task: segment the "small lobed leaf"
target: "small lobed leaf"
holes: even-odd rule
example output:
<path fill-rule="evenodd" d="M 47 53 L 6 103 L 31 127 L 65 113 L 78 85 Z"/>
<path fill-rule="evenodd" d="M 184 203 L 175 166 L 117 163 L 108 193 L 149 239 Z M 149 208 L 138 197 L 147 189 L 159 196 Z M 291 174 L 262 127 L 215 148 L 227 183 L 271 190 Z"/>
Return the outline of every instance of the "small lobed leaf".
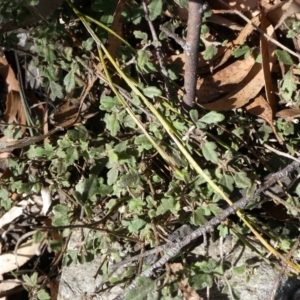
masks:
<path fill-rule="evenodd" d="M 133 232 L 137 232 L 142 228 L 143 228 L 146 223 L 147 222 L 139 218 L 137 218 L 133 220 L 128 227 L 128 229 L 129 231 L 135 233 Z"/>
<path fill-rule="evenodd" d="M 119 120 L 118 122 L 118 117 L 117 113 L 114 113 L 110 114 L 105 114 L 104 119 L 103 119 L 105 122 L 106 123 L 106 127 L 110 132 L 112 136 L 116 136 L 118 132 L 120 129 Z"/>
<path fill-rule="evenodd" d="M 293 61 L 290 55 L 287 51 L 283 50 L 276 49 L 278 50 L 275 51 L 275 55 L 276 54 L 279 61 L 287 65 L 293 65 Z"/>
<path fill-rule="evenodd" d="M 189 113 L 192 121 L 195 123 L 198 121 L 199 117 L 198 111 L 196 109 L 192 109 Z"/>
<path fill-rule="evenodd" d="M 213 44 L 209 45 L 208 45 L 205 50 L 203 58 L 205 60 L 210 60 L 216 55 L 217 51 L 217 49 L 215 45 Z"/>
<path fill-rule="evenodd" d="M 208 124 L 213 124 L 221 122 L 225 119 L 225 116 L 222 114 L 215 111 L 212 111 L 208 113 L 201 118 L 200 117 L 199 122 L 202 122 Z"/>
<path fill-rule="evenodd" d="M 216 151 L 217 147 L 217 145 L 213 142 L 205 142 L 202 148 L 202 152 L 206 160 L 210 161 L 216 164 L 218 164 L 218 155 Z"/>
<path fill-rule="evenodd" d="M 234 178 L 236 186 L 239 188 L 247 188 L 251 186 L 251 181 L 248 177 L 246 172 L 242 171 L 234 174 Z"/>
<path fill-rule="evenodd" d="M 161 96 L 162 94 L 161 90 L 154 86 L 150 86 L 143 89 L 143 91 L 144 95 L 150 98 L 155 98 L 153 97 Z"/>
<path fill-rule="evenodd" d="M 50 96 L 51 100 L 53 100 L 53 102 L 56 98 L 60 98 L 59 99 L 63 98 L 62 87 L 53 81 L 50 81 L 50 87 L 51 91 Z"/>
<path fill-rule="evenodd" d="M 149 13 L 149 17 L 151 21 L 154 21 L 162 12 L 162 0 L 152 0 L 150 4 L 148 5 Z"/>
<path fill-rule="evenodd" d="M 64 82 L 65 87 L 67 92 L 70 93 L 75 87 L 75 74 L 74 70 L 71 69 L 65 77 L 63 82 Z"/>

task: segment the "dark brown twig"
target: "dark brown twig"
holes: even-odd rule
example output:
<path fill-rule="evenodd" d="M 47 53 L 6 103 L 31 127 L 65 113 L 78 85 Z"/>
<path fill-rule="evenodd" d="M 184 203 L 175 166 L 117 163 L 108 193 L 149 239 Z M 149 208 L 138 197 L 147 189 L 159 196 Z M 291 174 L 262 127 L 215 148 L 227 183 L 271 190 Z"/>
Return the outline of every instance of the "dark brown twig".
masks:
<path fill-rule="evenodd" d="M 184 110 L 187 111 L 194 106 L 196 93 L 197 72 L 199 51 L 200 34 L 200 30 L 202 22 L 203 2 L 202 0 L 190 0 L 189 3 L 188 16 L 187 35 L 185 49 L 185 67 L 184 84 L 185 94 L 183 98 L 184 106 Z"/>

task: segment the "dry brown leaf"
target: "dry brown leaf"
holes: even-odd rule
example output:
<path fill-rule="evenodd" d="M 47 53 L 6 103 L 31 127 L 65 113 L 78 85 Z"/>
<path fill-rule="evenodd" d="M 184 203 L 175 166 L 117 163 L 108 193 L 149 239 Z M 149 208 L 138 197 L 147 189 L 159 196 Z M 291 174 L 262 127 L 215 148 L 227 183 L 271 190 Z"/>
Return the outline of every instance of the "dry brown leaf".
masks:
<path fill-rule="evenodd" d="M 33 239 L 32 239 L 22 244 L 21 245 L 17 250 L 15 256 L 14 252 L 7 252 L 3 254 L 0 255 L 0 264 L 1 268 L 0 270 L 0 274 L 4 274 L 12 271 L 23 265 L 39 252 L 39 249 L 40 243 L 35 243 Z M 17 263 L 16 265 L 16 261 L 17 259 Z"/>
<path fill-rule="evenodd" d="M 266 80 L 268 83 L 268 91 L 272 107 L 272 109 L 275 109 L 275 100 L 272 96 L 273 91 L 269 90 L 272 89 L 271 80 L 270 69 L 272 69 L 273 63 L 275 60 L 273 52 L 276 48 L 273 44 L 269 44 L 264 40 L 264 51 L 263 55 L 265 55 L 264 71 L 261 64 L 255 63 L 245 78 L 237 84 L 234 90 L 230 93 L 221 99 L 212 103 L 206 104 L 201 104 L 204 108 L 209 110 L 224 111 L 234 109 L 241 107 L 245 105 L 258 94 L 264 85 Z M 268 35 L 272 35 L 274 33 L 274 29 L 272 25 L 269 25 L 266 31 Z M 229 72 L 227 76 L 231 76 Z M 201 85 L 200 88 L 201 91 Z"/>
<path fill-rule="evenodd" d="M 0 284 L 0 297 L 2 297 L 10 295 L 14 293 L 14 290 L 21 285 L 22 285 L 22 281 L 18 279 L 6 279 L 8 280 L 1 281 Z M 3 299 L 5 298 L 0 298 Z"/>
<path fill-rule="evenodd" d="M 278 134 L 274 125 L 273 124 L 273 111 L 271 107 L 268 102 L 267 102 L 263 96 L 258 96 L 258 97 L 254 99 L 254 101 L 249 104 L 250 105 L 245 106 L 245 110 L 249 113 L 266 120 L 272 129 L 277 139 L 280 144 L 284 144 L 281 138 Z"/>
<path fill-rule="evenodd" d="M 300 1 L 295 0 L 290 3 L 287 1 L 278 2 L 277 4 L 273 5 L 271 5 L 263 1 L 262 6 L 267 12 L 266 15 L 268 19 L 273 25 L 274 26 L 279 27 L 284 20 L 284 17 L 282 20 L 282 17 L 286 16 L 286 18 L 290 16 L 298 20 L 300 19 Z"/>
<path fill-rule="evenodd" d="M 13 69 L 11 68 L 6 59 L 6 58 L 0 56 L 0 74 L 3 80 L 6 81 L 8 91 L 19 91 L 19 85 L 14 73 Z"/>
<path fill-rule="evenodd" d="M 264 97 L 260 95 L 256 98 L 249 105 L 245 106 L 245 110 L 249 113 L 259 117 L 265 120 L 273 127 L 273 113 L 271 108 L 269 104 L 264 98 Z"/>
<path fill-rule="evenodd" d="M 1 216 L 0 221 L 0 228 L 2 228 L 6 225 L 11 223 L 14 220 L 23 214 L 23 212 L 25 209 L 27 205 L 28 201 L 26 200 L 22 200 L 16 205 L 11 208 L 11 209 Z"/>
<path fill-rule="evenodd" d="M 205 103 L 220 97 L 221 96 L 230 93 L 238 83 L 239 83 L 245 78 L 252 68 L 256 61 L 251 57 L 246 58 L 248 59 L 242 60 L 237 60 L 227 67 L 212 75 L 201 78 L 197 81 L 197 90 L 196 94 L 198 99 L 198 103 Z"/>
<path fill-rule="evenodd" d="M 179 280 L 178 285 L 185 299 L 194 300 L 203 300 L 203 298 L 198 295 L 195 289 L 188 284 L 188 279 L 184 279 L 180 281 Z"/>
<path fill-rule="evenodd" d="M 13 123 L 17 123 L 17 115 L 20 108 L 20 105 L 21 101 L 19 92 L 17 92 L 12 90 L 8 92 L 7 97 L 6 105 L 6 109 L 4 113 L 3 118 L 5 122 L 10 124 Z"/>
<path fill-rule="evenodd" d="M 122 0 L 119 0 L 113 17 L 113 21 L 110 29 L 120 36 L 123 36 L 123 30 L 122 15 L 121 15 L 124 10 L 126 5 L 126 1 Z M 120 39 L 115 36 L 116 35 L 109 34 L 108 39 L 108 45 L 107 49 L 110 54 L 113 58 L 115 58 L 116 52 L 120 47 L 121 43 Z"/>
<path fill-rule="evenodd" d="M 215 24 L 228 28 L 229 28 L 233 30 L 240 31 L 245 27 L 238 24 L 238 23 L 226 18 L 223 16 L 217 14 L 213 14 L 207 21 L 207 22 Z"/>
<path fill-rule="evenodd" d="M 54 113 L 53 119 L 55 123 L 55 125 L 63 128 L 68 127 L 69 124 L 73 124 L 75 119 L 76 119 L 78 111 L 78 104 L 77 106 L 72 103 L 71 99 L 70 99 L 65 98 L 61 103 L 57 109 L 55 115 Z"/>
<path fill-rule="evenodd" d="M 288 108 L 290 109 L 285 109 L 280 111 L 276 113 L 276 117 L 282 118 L 288 121 L 294 121 L 295 119 L 300 117 L 300 109 L 298 108 Z"/>
<path fill-rule="evenodd" d="M 194 300 L 202 300 L 202 299 L 197 293 L 195 289 L 189 285 L 188 280 L 189 279 L 183 279 L 178 282 L 178 285 L 185 299 Z M 178 272 L 183 270 L 183 265 L 180 263 L 171 263 L 170 266 L 170 268 L 174 274 Z"/>
<path fill-rule="evenodd" d="M 239 11 L 248 12 L 253 10 L 257 8 L 257 2 L 259 1 L 251 0 L 222 0 L 226 3 L 230 5 L 232 9 L 235 9 Z M 213 0 L 208 0 L 208 2 L 213 9 L 227 9 L 228 11 L 228 7 L 221 3 L 221 2 Z"/>
<path fill-rule="evenodd" d="M 267 100 L 270 105 L 272 109 L 273 115 L 276 113 L 276 107 L 274 91 L 275 89 L 273 85 L 273 79 L 272 81 L 271 71 L 276 60 L 274 52 L 276 50 L 277 46 L 270 42 L 265 37 L 261 35 L 260 39 L 261 41 L 261 49 L 262 63 L 263 73 L 264 77 L 265 89 Z M 261 19 L 261 28 L 265 33 L 274 38 L 275 33 L 274 28 L 265 18 L 264 14 L 262 14 Z"/>
<path fill-rule="evenodd" d="M 252 68 L 245 78 L 241 82 L 237 84 L 233 92 L 230 93 L 221 99 L 212 103 L 204 104 L 199 103 L 202 107 L 208 110 L 225 111 L 234 109 L 239 108 L 245 105 L 259 93 L 262 88 L 264 84 L 263 79 L 263 73 L 262 69 L 261 64 L 256 63 Z"/>
<path fill-rule="evenodd" d="M 243 45 L 249 35 L 254 31 L 254 27 L 250 24 L 246 24 L 246 25 L 240 33 L 238 37 L 232 42 L 229 42 L 226 46 L 226 50 L 224 51 L 224 55 L 221 60 L 214 68 L 217 68 L 221 66 L 226 62 L 228 61 L 228 59 L 232 57 L 231 52 L 234 48 L 239 46 Z M 260 19 L 258 15 L 251 20 L 251 22 L 257 26 L 260 24 Z"/>
<path fill-rule="evenodd" d="M 59 282 L 56 278 L 54 279 L 49 281 L 50 290 L 51 300 L 57 300 L 58 298 Z"/>

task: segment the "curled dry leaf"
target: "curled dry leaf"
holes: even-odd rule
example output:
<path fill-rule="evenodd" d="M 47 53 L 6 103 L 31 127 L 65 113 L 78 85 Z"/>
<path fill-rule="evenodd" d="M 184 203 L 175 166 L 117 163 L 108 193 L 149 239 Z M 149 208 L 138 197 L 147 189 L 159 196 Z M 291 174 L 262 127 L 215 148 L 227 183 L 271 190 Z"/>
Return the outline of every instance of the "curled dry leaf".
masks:
<path fill-rule="evenodd" d="M 8 296 L 14 293 L 15 293 L 16 288 L 22 285 L 22 281 L 17 279 L 9 279 L 0 282 L 0 297 L 3 297 Z M 1 298 L 3 299 L 5 298 Z"/>
<path fill-rule="evenodd" d="M 276 107 L 274 90 L 273 81 L 271 74 L 272 69 L 274 64 L 276 60 L 274 52 L 277 47 L 263 36 L 261 35 L 260 40 L 261 38 L 261 48 L 262 64 L 264 79 L 265 86 L 266 98 L 272 109 L 274 115 L 276 112 Z M 261 29 L 269 35 L 275 38 L 273 35 L 275 35 L 274 28 L 265 17 L 262 13 L 261 20 Z"/>
<path fill-rule="evenodd" d="M 264 98 L 263 96 L 258 96 L 258 97 L 254 99 L 255 100 L 248 105 L 244 107 L 247 112 L 259 117 L 265 120 L 273 127 L 273 121 L 272 110 L 269 104 Z"/>
<path fill-rule="evenodd" d="M 295 119 L 300 117 L 300 109 L 298 108 L 288 108 L 290 109 L 285 109 L 280 111 L 276 113 L 276 117 L 282 118 L 288 121 L 294 121 Z"/>
<path fill-rule="evenodd" d="M 2 228 L 6 225 L 11 223 L 14 220 L 23 214 L 23 211 L 26 207 L 28 203 L 27 200 L 22 200 L 15 206 L 14 206 L 0 218 L 0 228 Z"/>
<path fill-rule="evenodd" d="M 208 110 L 223 111 L 235 109 L 243 106 L 246 104 L 259 93 L 263 86 L 263 72 L 260 64 L 255 63 L 250 71 L 242 81 L 236 84 L 235 89 L 230 93 L 224 97 L 217 101 L 207 104 L 203 104 L 199 103 L 202 107 Z"/>
<path fill-rule="evenodd" d="M 265 77 L 268 72 L 262 68 L 262 64 L 254 63 L 250 71 L 248 72 L 243 80 L 237 83 L 233 91 L 224 97 L 217 101 L 211 103 L 205 104 L 200 103 L 200 105 L 209 110 L 224 111 L 238 108 L 242 107 L 248 103 L 252 99 L 256 97 L 265 84 Z M 274 60 L 273 51 L 277 48 L 271 43 L 268 48 L 269 58 L 264 65 L 265 68 L 272 68 Z M 267 29 L 267 34 L 271 36 L 274 32 L 274 27 L 270 24 Z M 201 85 L 200 88 L 201 91 Z"/>
<path fill-rule="evenodd" d="M 10 251 L 0 255 L 0 274 L 4 274 L 8 272 L 10 272 L 23 265 L 33 257 L 33 256 L 38 254 L 39 252 L 40 243 L 35 243 L 33 239 L 32 239 L 22 244 L 17 250 L 15 256 L 14 252 Z M 17 263 L 16 265 L 16 261 L 17 259 Z"/>
<path fill-rule="evenodd" d="M 178 285 L 185 299 L 196 300 L 201 300 L 204 299 L 200 297 L 197 293 L 195 289 L 189 285 L 188 280 L 187 278 L 183 279 L 178 282 Z M 183 265 L 180 263 L 172 263 L 171 265 L 170 263 L 170 268 L 174 274 L 182 270 L 183 270 Z"/>
<path fill-rule="evenodd" d="M 198 103 L 203 103 L 208 102 L 232 91 L 234 87 L 238 83 L 242 81 L 249 73 L 251 69 L 255 63 L 255 60 L 251 57 L 246 58 L 248 59 L 242 60 L 237 60 L 227 67 L 219 71 L 212 75 L 201 78 L 197 81 L 197 93 Z"/>
<path fill-rule="evenodd" d="M 52 203 L 52 199 L 50 190 L 48 188 L 44 188 L 44 186 L 41 190 L 41 194 L 43 205 L 42 210 L 42 214 L 45 215 L 46 215 Z"/>
<path fill-rule="evenodd" d="M 222 0 L 226 3 L 233 9 L 235 9 L 239 11 L 246 12 L 252 11 L 256 9 L 257 7 L 258 1 L 248 0 Z M 213 9 L 227 9 L 228 11 L 228 7 L 223 4 L 219 1 L 212 0 L 208 0 L 208 2 Z"/>

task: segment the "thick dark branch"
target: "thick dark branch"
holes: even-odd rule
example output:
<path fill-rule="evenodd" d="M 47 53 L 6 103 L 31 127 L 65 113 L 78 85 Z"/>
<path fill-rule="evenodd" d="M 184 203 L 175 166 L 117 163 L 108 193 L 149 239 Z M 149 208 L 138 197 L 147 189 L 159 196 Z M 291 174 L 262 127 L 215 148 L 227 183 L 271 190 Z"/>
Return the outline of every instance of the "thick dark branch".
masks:
<path fill-rule="evenodd" d="M 196 89 L 197 72 L 199 51 L 200 31 L 202 20 L 203 0 L 189 0 L 188 18 L 187 35 L 185 49 L 185 69 L 184 82 L 185 94 L 183 98 L 185 109 L 187 111 L 194 106 L 195 101 Z"/>

